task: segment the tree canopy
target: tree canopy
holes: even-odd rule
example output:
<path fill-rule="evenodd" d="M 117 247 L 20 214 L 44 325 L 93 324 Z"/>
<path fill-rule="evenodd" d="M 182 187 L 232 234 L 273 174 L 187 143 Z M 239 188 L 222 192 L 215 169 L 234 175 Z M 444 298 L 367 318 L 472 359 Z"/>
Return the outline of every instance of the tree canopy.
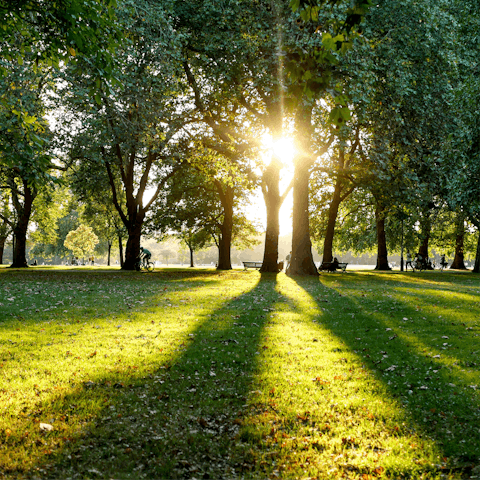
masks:
<path fill-rule="evenodd" d="M 122 236 L 127 238 L 123 269 L 133 269 L 142 236 L 180 235 L 192 249 L 202 247 L 210 237 L 218 246 L 220 270 L 231 268 L 230 249 L 235 240 L 256 232 L 245 216 L 250 194 L 256 189 L 263 193 L 267 214 L 263 271 L 277 272 L 280 205 L 293 187 L 293 228 L 291 275 L 317 275 L 312 255 L 312 239 L 329 263 L 337 247 L 361 251 L 377 248 L 377 269 L 389 269 L 388 252 L 408 247 L 428 254 L 433 245 L 459 255 L 471 242 L 471 232 L 480 229 L 480 208 L 478 191 L 479 119 L 479 18 L 477 1 L 372 0 L 249 0 L 137 1 L 63 0 L 56 2 L 20 0 L 0 3 L 1 30 L 0 35 L 0 183 L 2 187 L 0 243 L 12 235 L 15 240 L 14 266 L 27 265 L 27 238 L 37 244 L 36 251 L 59 242 L 62 214 L 44 208 L 55 196 L 51 192 L 56 184 L 81 204 L 82 218 L 96 227 L 110 249 L 115 237 L 123 253 Z M 264 155 L 266 136 L 278 141 L 289 135 L 297 146 L 291 174 L 277 154 Z M 442 237 L 437 226 L 440 218 L 448 224 Z"/>

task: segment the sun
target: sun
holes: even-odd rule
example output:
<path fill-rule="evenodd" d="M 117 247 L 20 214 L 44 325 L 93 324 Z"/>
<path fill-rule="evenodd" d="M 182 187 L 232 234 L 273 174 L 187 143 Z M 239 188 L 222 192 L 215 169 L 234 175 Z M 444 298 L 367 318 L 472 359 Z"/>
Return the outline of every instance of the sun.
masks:
<path fill-rule="evenodd" d="M 268 164 L 273 156 L 277 157 L 282 163 L 286 167 L 293 165 L 293 160 L 295 153 L 295 148 L 293 140 L 288 137 L 281 137 L 275 138 L 268 134 L 264 134 L 262 137 L 262 143 L 264 150 L 264 160 Z"/>

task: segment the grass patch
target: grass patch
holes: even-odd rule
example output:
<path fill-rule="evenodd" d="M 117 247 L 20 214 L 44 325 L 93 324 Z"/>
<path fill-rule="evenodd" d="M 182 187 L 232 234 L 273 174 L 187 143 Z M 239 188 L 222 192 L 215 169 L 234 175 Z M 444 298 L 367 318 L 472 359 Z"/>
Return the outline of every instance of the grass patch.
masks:
<path fill-rule="evenodd" d="M 479 282 L 475 275 L 455 272 L 392 273 L 354 272 L 296 279 L 250 271 L 177 270 L 167 269 L 148 274 L 96 269 L 34 269 L 24 271 L 0 268 L 0 478 L 319 478 L 480 478 Z"/>

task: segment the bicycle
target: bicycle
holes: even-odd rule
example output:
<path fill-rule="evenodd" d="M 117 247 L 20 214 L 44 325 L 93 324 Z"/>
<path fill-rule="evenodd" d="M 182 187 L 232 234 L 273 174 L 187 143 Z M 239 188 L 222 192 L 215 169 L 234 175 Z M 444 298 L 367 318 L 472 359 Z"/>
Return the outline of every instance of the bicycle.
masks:
<path fill-rule="evenodd" d="M 411 268 L 412 266 L 413 272 L 418 269 L 421 273 L 422 270 L 427 270 L 428 265 L 426 260 L 422 259 L 423 260 L 419 260 L 417 257 L 412 263 Z"/>
<path fill-rule="evenodd" d="M 138 271 L 145 270 L 149 272 L 153 271 L 155 267 L 155 263 L 148 258 L 144 257 L 142 258 L 137 258 L 136 264 L 135 265 L 135 269 Z"/>

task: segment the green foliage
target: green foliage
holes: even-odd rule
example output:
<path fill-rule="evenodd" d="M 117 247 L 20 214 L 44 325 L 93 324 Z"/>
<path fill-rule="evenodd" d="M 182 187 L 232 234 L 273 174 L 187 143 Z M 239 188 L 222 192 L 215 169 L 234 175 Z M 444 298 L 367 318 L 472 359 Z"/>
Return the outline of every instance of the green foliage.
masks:
<path fill-rule="evenodd" d="M 92 228 L 86 225 L 80 225 L 77 229 L 70 232 L 67 235 L 64 242 L 65 247 L 72 251 L 74 255 L 79 258 L 84 258 L 89 255 L 92 254 L 98 242 L 98 238 L 94 233 Z"/>

